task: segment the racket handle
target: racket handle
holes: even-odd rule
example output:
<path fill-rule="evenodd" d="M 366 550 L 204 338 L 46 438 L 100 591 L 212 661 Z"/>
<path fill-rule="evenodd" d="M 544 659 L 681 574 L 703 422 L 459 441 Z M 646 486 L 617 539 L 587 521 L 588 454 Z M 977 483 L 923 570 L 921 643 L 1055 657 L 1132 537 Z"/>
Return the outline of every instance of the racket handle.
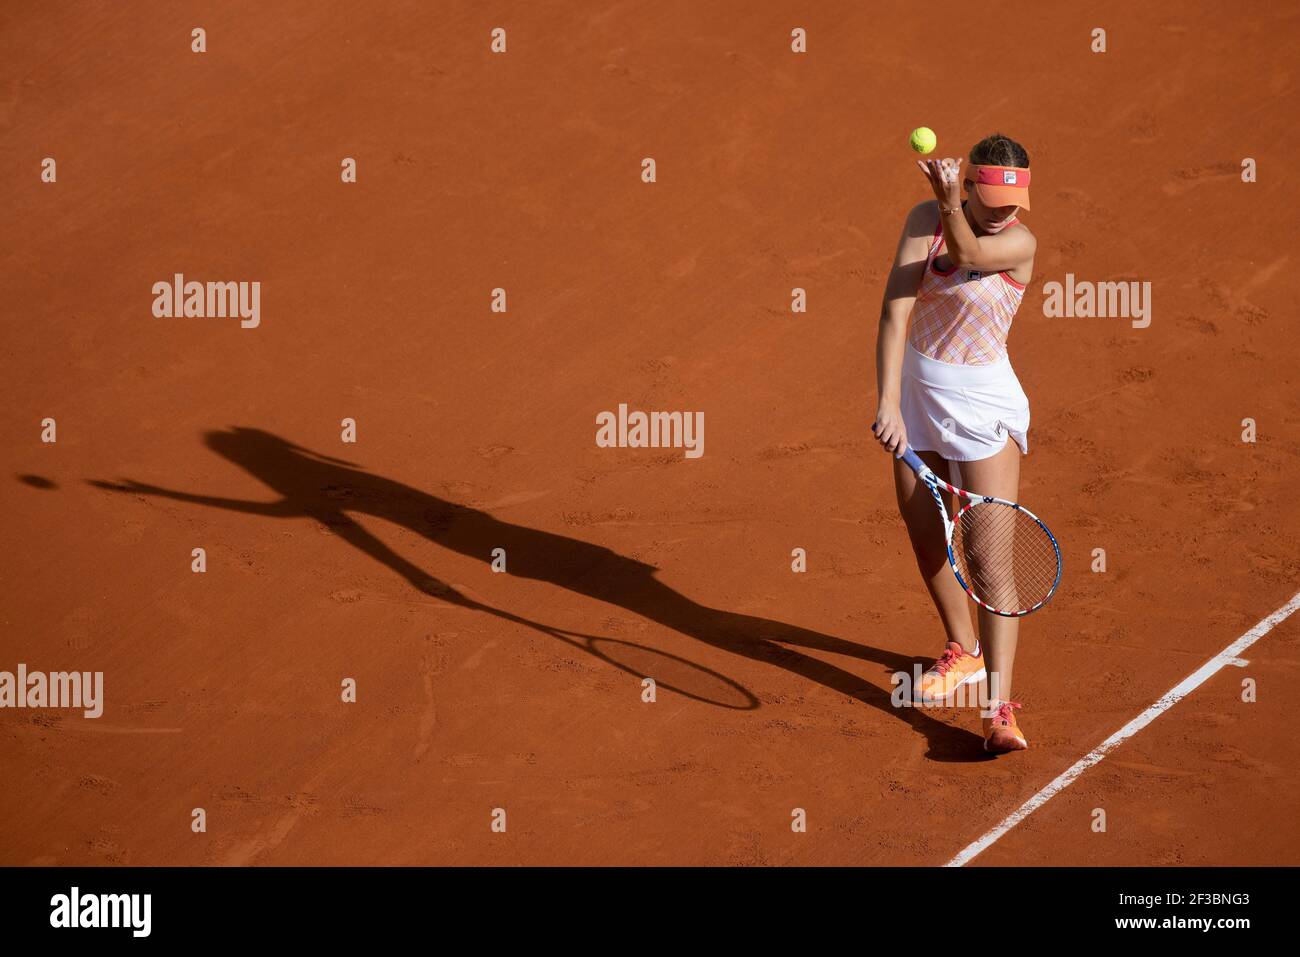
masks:
<path fill-rule="evenodd" d="M 919 475 L 928 468 L 925 464 L 910 447 L 907 447 L 901 456 L 902 460 Z"/>

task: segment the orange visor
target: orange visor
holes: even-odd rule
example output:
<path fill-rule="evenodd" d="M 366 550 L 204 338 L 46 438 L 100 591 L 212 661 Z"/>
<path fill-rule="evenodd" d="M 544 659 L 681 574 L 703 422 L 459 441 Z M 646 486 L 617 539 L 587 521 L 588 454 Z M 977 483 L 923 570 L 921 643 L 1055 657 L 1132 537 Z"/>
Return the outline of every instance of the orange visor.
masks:
<path fill-rule="evenodd" d="M 965 178 L 970 180 L 981 201 L 988 207 L 1017 206 L 1026 210 L 1030 209 L 1029 195 L 1030 171 L 1025 168 L 984 165 L 972 165 L 965 170 Z"/>

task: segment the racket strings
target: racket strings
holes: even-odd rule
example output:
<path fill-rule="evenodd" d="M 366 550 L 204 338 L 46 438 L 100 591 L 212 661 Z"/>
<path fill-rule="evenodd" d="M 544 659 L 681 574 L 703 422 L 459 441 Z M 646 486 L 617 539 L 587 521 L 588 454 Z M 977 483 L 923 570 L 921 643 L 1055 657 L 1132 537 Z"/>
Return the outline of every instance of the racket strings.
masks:
<path fill-rule="evenodd" d="M 1058 577 L 1059 559 L 1057 548 L 1045 528 L 1035 519 L 1020 509 L 1000 503 L 976 503 L 962 512 L 954 528 L 951 545 L 957 570 L 976 597 L 999 611 L 1012 612 L 1027 610 L 1043 602 L 1050 596 Z"/>

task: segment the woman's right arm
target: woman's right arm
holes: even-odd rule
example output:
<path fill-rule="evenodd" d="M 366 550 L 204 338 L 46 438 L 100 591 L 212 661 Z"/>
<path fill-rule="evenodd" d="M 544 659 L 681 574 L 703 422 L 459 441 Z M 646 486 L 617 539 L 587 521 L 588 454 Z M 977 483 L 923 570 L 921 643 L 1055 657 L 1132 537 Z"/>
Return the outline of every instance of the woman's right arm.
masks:
<path fill-rule="evenodd" d="M 895 260 L 887 282 L 881 309 L 876 350 L 878 406 L 872 430 L 876 438 L 887 451 L 899 455 L 907 446 L 907 438 L 900 411 L 901 373 L 909 319 L 924 271 L 937 222 L 937 206 L 933 201 L 914 206 L 908 216 L 898 243 Z"/>

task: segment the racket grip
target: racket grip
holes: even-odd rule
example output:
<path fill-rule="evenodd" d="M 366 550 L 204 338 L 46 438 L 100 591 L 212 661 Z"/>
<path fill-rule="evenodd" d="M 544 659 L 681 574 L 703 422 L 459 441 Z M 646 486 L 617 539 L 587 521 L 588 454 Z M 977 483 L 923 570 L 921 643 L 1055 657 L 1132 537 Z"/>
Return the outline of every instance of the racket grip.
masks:
<path fill-rule="evenodd" d="M 910 447 L 906 448 L 901 457 L 903 461 L 919 475 L 928 467 L 925 464 Z"/>

